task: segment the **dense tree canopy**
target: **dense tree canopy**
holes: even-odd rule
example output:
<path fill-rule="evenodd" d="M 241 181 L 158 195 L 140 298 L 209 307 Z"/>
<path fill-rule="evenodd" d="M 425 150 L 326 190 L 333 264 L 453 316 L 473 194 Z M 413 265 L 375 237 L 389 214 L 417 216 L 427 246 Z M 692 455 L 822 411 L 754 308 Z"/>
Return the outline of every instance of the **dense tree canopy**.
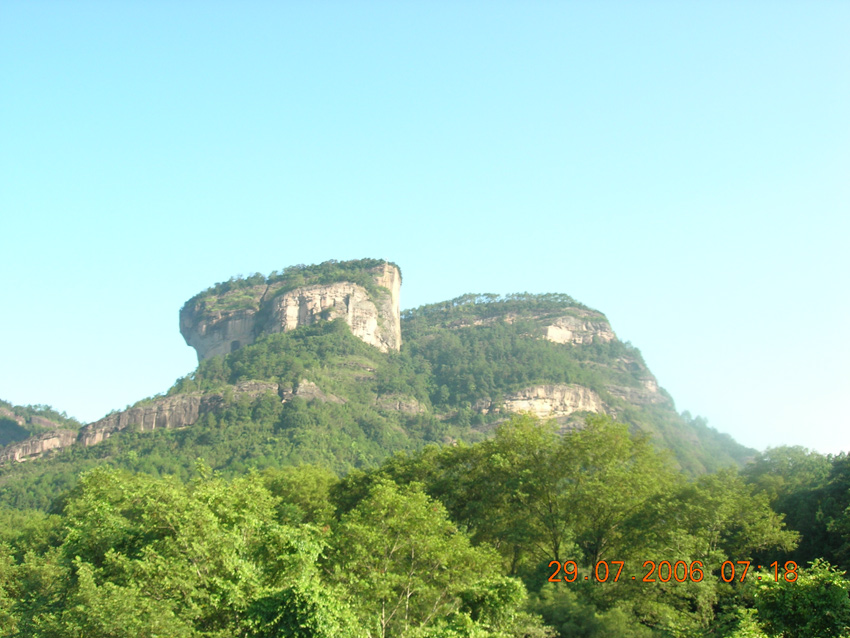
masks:
<path fill-rule="evenodd" d="M 0 509 L 0 636 L 59 638 L 75 636 L 288 636 L 542 638 L 546 636 L 707 637 L 845 636 L 850 615 L 847 580 L 826 562 L 750 566 L 745 577 L 743 563 L 760 554 L 792 552 L 799 538 L 771 507 L 764 470 L 757 464 L 743 476 L 731 469 L 693 479 L 676 472 L 645 436 L 602 416 L 589 418 L 584 427 L 560 435 L 554 426 L 522 414 L 499 426 L 493 438 L 472 445 L 434 446 L 390 458 L 377 467 L 340 477 L 316 465 L 267 469 L 226 478 L 199 464 L 188 480 L 115 470 L 100 464 L 82 475 L 74 488 L 54 501 L 53 513 Z M 817 481 L 840 480 L 843 459 L 836 459 L 836 469 L 826 475 L 817 469 Z M 784 484 L 809 489 L 809 480 L 788 480 Z"/>
<path fill-rule="evenodd" d="M 850 464 L 846 456 L 828 457 L 799 448 L 771 448 L 737 470 L 752 453 L 688 414 L 678 415 L 662 391 L 643 402 L 626 398 L 645 391 L 650 378 L 639 352 L 624 342 L 557 344 L 543 338 L 546 319 L 591 311 L 565 295 L 469 295 L 406 313 L 403 351 L 384 354 L 356 339 L 343 321 L 323 322 L 259 339 L 229 355 L 205 360 L 194 373 L 176 382 L 167 396 L 202 395 L 216 405 L 189 428 L 143 432 L 129 428 L 90 448 L 72 447 L 46 459 L 0 467 L 0 637 L 64 638 L 121 636 L 220 637 L 542 638 L 552 636 L 651 638 L 800 638 L 849 635 L 846 569 L 850 566 Z M 570 422 L 543 422 L 529 414 L 509 415 L 500 410 L 506 396 L 524 387 L 556 383 L 576 383 L 598 394 L 611 415 L 579 413 Z M 79 426 L 46 406 L 21 408 L 2 403 L 0 434 L 10 441 L 43 428 Z M 330 263 L 262 278 L 285 284 L 339 277 L 365 265 Z M 222 285 L 210 294 L 238 292 L 255 284 L 249 278 Z M 258 381 L 265 391 L 239 392 L 240 384 Z M 298 395 L 301 387 L 317 387 L 322 397 Z"/>

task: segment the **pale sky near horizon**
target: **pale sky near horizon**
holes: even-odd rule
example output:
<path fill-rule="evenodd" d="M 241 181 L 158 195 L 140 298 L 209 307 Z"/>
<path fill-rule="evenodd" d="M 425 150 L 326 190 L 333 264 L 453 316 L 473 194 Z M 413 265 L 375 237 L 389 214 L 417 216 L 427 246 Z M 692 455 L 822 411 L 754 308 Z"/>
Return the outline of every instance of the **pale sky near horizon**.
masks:
<path fill-rule="evenodd" d="M 563 292 L 607 314 L 618 336 L 635 344 L 677 405 L 752 448 L 797 444 L 826 453 L 849 451 L 850 348 L 846 333 L 850 311 L 850 2 L 121 2 L 8 2 L 0 3 L 0 272 L 3 288 L 0 322 L 0 398 L 16 404 L 49 404 L 86 422 L 169 388 L 175 379 L 194 370 L 197 358 L 178 333 L 178 312 L 185 299 L 236 274 L 267 273 L 293 264 L 372 257 L 394 260 L 403 269 L 403 309 L 472 292 Z"/>

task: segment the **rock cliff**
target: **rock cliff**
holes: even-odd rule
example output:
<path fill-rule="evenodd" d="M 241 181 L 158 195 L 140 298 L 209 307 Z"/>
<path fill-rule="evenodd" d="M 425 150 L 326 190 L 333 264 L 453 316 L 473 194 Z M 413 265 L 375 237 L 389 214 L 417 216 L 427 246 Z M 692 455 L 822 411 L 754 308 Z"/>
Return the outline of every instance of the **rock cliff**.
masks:
<path fill-rule="evenodd" d="M 582 386 L 571 384 L 555 384 L 551 385 L 539 385 L 524 389 L 504 399 L 504 409 L 510 412 L 531 412 L 537 416 L 545 419 L 566 417 L 575 412 L 605 412 L 603 402 L 594 391 Z"/>
<path fill-rule="evenodd" d="M 155 399 L 150 403 L 109 415 L 80 429 L 78 442 L 85 446 L 94 445 L 110 437 L 113 433 L 132 427 L 144 431 L 159 429 L 170 429 L 191 426 L 205 413 L 214 411 L 224 403 L 222 395 L 214 393 L 203 394 L 193 393 Z M 245 395 L 255 397 L 268 392 L 279 395 L 278 383 L 250 381 L 233 386 L 234 396 Z"/>
<path fill-rule="evenodd" d="M 0 449 L 0 465 L 13 461 L 23 461 L 39 457 L 50 451 L 70 446 L 77 441 L 77 432 L 73 430 L 59 429 L 29 438 L 21 442 Z"/>
<path fill-rule="evenodd" d="M 616 340 L 616 336 L 606 318 L 598 312 L 580 309 L 573 309 L 570 314 L 564 315 L 553 320 L 545 326 L 545 337 L 550 341 L 563 344 L 579 344 L 602 343 Z"/>
<path fill-rule="evenodd" d="M 216 395 L 209 396 L 195 395 L 182 395 L 156 400 L 150 404 L 131 408 L 121 412 L 114 413 L 81 428 L 78 438 L 79 443 L 85 446 L 94 445 L 110 437 L 114 433 L 134 426 L 143 432 L 163 428 L 176 428 L 194 424 L 204 409 L 208 409 L 221 398 Z"/>
<path fill-rule="evenodd" d="M 363 270 L 370 280 L 365 282 L 337 281 L 329 283 L 311 283 L 308 276 L 304 284 L 293 288 L 287 280 L 267 280 L 201 295 L 186 303 L 180 313 L 180 330 L 187 343 L 196 349 L 199 360 L 228 353 L 252 343 L 262 335 L 288 331 L 321 320 L 344 319 L 356 337 L 384 352 L 401 349 L 400 310 L 399 303 L 401 276 L 396 265 L 385 263 Z"/>
<path fill-rule="evenodd" d="M 574 384 L 541 384 L 522 389 L 505 397 L 499 406 L 490 401 L 480 401 L 473 408 L 486 415 L 492 411 L 506 413 L 529 412 L 542 419 L 554 419 L 562 424 L 571 421 L 570 417 L 576 413 L 608 413 L 608 408 L 596 392 L 586 387 Z"/>

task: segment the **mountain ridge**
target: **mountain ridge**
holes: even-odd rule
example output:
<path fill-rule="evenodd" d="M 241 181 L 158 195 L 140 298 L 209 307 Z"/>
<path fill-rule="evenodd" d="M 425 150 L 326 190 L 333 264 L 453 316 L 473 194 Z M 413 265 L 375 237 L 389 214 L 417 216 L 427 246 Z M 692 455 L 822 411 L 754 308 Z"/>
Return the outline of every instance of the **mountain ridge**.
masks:
<path fill-rule="evenodd" d="M 162 449 L 159 471 L 174 471 L 198 456 L 215 459 L 214 468 L 279 466 L 307 462 L 323 464 L 339 472 L 376 463 L 394 452 L 414 450 L 426 444 L 481 440 L 511 414 L 528 411 L 541 418 L 556 420 L 562 430 L 581 428 L 587 415 L 606 414 L 652 436 L 658 446 L 671 450 L 677 466 L 695 475 L 726 465 L 739 465 L 755 452 L 705 426 L 704 421 L 677 414 L 673 400 L 647 368 L 638 348 L 618 340 L 606 316 L 564 294 L 470 294 L 398 313 L 398 348 L 383 348 L 354 331 L 357 313 L 339 311 L 339 298 L 328 294 L 297 325 L 259 332 L 227 354 L 200 356 L 197 370 L 178 380 L 167 393 L 138 401 L 134 406 L 80 427 L 72 438 L 68 433 L 14 442 L 0 449 L 1 483 L 12 481 L 10 463 L 50 456 L 60 463 L 90 463 L 99 458 L 130 466 L 146 464 L 125 456 L 135 449 Z M 400 287 L 400 269 L 384 260 L 333 262 L 291 270 L 303 285 L 292 287 L 286 277 L 250 278 L 218 284 L 190 299 L 181 311 L 181 329 L 186 308 L 248 290 L 272 280 L 286 294 L 300 295 L 319 286 L 341 291 L 339 276 L 358 280 L 368 300 L 383 293 L 397 307 L 398 289 L 381 291 L 375 281 L 392 269 Z M 256 315 L 261 309 L 253 292 L 240 296 Z M 230 298 L 229 313 L 244 311 Z M 215 441 L 224 442 L 227 453 L 215 447 Z"/>

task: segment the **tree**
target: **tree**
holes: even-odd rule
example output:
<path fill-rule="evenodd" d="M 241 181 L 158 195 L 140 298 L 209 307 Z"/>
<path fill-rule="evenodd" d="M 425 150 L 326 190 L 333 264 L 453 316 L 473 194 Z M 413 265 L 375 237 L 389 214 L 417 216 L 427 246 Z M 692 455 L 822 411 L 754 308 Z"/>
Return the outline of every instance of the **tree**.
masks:
<path fill-rule="evenodd" d="M 425 495 L 420 484 L 400 487 L 387 479 L 373 484 L 367 497 L 340 521 L 326 565 L 335 581 L 341 585 L 370 637 L 433 635 L 445 629 L 448 622 L 497 631 L 516 623 L 538 629 L 540 623 L 519 613 L 525 599 L 525 590 L 520 582 L 499 575 L 492 567 L 500 562 L 491 548 L 471 546 L 469 539 L 448 519 L 444 506 Z"/>
<path fill-rule="evenodd" d="M 255 474 L 228 482 L 201 468 L 201 477 L 187 484 L 141 475 L 128 475 L 102 467 L 82 475 L 78 488 L 65 500 L 59 546 L 29 553 L 17 568 L 17 603 L 14 607 L 22 635 L 47 638 L 134 636 L 182 636 L 223 638 L 227 636 L 359 636 L 359 628 L 336 592 L 321 579 L 316 564 L 326 544 L 321 531 L 310 525 L 292 527 L 275 521 L 278 503 Z M 0 614 L 4 613 L 3 591 L 5 567 L 0 554 Z M 296 628 L 322 627 L 330 633 L 293 633 Z"/>
<path fill-rule="evenodd" d="M 785 578 L 774 580 L 773 574 L 763 579 L 756 591 L 755 597 L 758 616 L 768 634 L 773 638 L 847 638 L 850 634 L 850 583 L 844 578 L 844 574 L 825 561 L 819 559 L 812 562 L 808 569 L 799 569 L 797 580 L 789 581 Z"/>

